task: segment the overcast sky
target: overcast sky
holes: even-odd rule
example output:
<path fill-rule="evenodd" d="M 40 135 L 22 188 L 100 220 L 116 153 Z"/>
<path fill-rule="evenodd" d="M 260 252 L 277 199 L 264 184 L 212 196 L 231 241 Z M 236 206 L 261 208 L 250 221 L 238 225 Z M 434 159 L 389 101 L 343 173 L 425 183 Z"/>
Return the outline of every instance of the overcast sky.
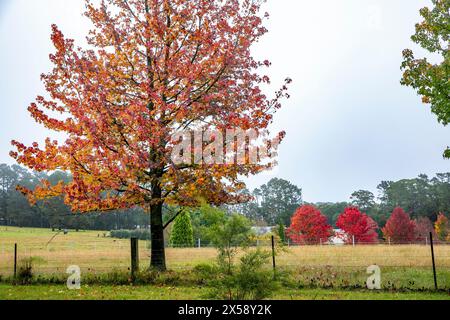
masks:
<path fill-rule="evenodd" d="M 306 201 L 346 201 L 353 191 L 361 189 L 376 191 L 377 184 L 382 180 L 394 180 L 414 177 L 421 173 L 450 172 L 450 161 L 443 160 L 442 153 L 450 143 L 450 129 L 439 125 L 427 106 L 423 105 L 413 89 L 400 86 L 402 50 L 409 47 L 421 52 L 409 39 L 414 32 L 414 26 L 420 19 L 418 11 L 431 1 L 419 0 L 269 0 L 265 8 L 272 16 L 266 24 L 270 32 L 253 51 L 258 58 L 269 58 L 273 64 L 270 74 L 274 85 L 281 84 L 285 77 L 291 77 L 294 81 L 290 91 L 292 97 L 278 114 L 275 122 L 276 128 L 287 131 L 287 137 L 281 148 L 278 169 L 251 179 L 248 187 L 253 188 L 276 176 L 287 179 L 301 187 Z M 48 54 L 53 51 L 49 38 L 51 23 L 57 23 L 66 35 L 83 43 L 89 24 L 81 15 L 84 5 L 82 0 L 0 0 L 0 96 L 0 163 L 14 163 L 9 157 L 10 141 L 16 139 L 27 144 L 43 141 L 50 134 L 31 119 L 26 110 L 37 94 L 44 93 L 38 76 L 49 69 Z"/>

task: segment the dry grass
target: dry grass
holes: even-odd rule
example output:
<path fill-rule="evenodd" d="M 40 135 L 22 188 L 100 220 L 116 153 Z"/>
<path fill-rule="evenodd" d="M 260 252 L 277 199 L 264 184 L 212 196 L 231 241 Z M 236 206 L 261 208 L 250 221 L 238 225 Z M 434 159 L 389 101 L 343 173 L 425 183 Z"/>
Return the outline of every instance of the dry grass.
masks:
<path fill-rule="evenodd" d="M 14 243 L 18 243 L 19 259 L 28 258 L 33 258 L 35 273 L 64 273 L 67 267 L 71 265 L 79 265 L 84 272 L 99 272 L 110 271 L 114 269 L 124 270 L 128 269 L 130 262 L 129 241 L 112 239 L 104 236 L 104 232 L 71 232 L 67 235 L 59 234 L 47 245 L 55 233 L 44 229 L 25 229 L 0 227 L 0 274 L 5 275 L 11 274 L 13 267 L 13 253 Z M 424 245 L 404 246 L 396 246 L 376 245 L 374 246 L 313 246 L 289 248 L 278 255 L 277 260 L 278 266 L 310 266 L 357 267 L 375 264 L 386 267 L 431 267 L 431 259 L 430 248 Z M 187 249 L 167 249 L 167 259 L 169 267 L 173 269 L 190 268 L 198 264 L 214 261 L 217 253 L 213 248 L 191 248 Z M 450 269 L 450 246 L 436 246 L 435 251 L 437 265 L 441 268 Z M 142 267 L 149 266 L 149 250 L 147 241 L 140 241 L 140 258 Z"/>
<path fill-rule="evenodd" d="M 362 266 L 377 265 L 391 267 L 424 267 L 431 266 L 431 251 L 429 246 L 421 245 L 405 245 L 399 246 L 377 245 L 363 245 L 355 247 L 347 246 L 311 246 L 290 248 L 287 253 L 281 255 L 278 260 L 281 265 L 326 266 Z M 450 268 L 450 246 L 435 246 L 435 254 L 437 266 Z"/>

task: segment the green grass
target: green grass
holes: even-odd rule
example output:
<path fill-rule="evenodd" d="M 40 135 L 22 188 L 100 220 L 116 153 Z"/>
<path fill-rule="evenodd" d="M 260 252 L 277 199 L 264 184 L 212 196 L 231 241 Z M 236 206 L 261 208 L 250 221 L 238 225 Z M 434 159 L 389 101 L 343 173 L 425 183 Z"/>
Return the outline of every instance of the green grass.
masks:
<path fill-rule="evenodd" d="M 63 285 L 11 286 L 13 285 L 0 284 L 0 300 L 202 300 L 205 295 L 207 289 L 200 287 L 181 287 L 159 286 L 103 286 L 98 285 L 90 286 L 83 285 L 81 290 L 69 290 Z M 277 291 L 271 299 L 278 300 L 450 300 L 450 294 L 446 293 L 418 292 L 398 292 L 359 290 L 346 291 L 342 290 L 306 289 L 298 290 L 289 289 Z"/>

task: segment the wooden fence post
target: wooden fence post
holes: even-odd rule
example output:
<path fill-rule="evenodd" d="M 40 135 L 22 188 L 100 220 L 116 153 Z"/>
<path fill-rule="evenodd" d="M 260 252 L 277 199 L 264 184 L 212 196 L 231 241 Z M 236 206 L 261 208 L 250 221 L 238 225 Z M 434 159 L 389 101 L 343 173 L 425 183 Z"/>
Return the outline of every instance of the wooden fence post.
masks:
<path fill-rule="evenodd" d="M 136 238 L 131 238 L 131 274 L 132 282 L 134 283 L 136 279 L 136 274 L 139 270 L 139 256 L 138 239 Z"/>
<path fill-rule="evenodd" d="M 433 237 L 432 232 L 430 232 L 430 239 L 431 251 L 432 259 L 433 271 L 434 281 L 435 289 L 437 292 L 438 288 L 437 277 L 436 271 L 435 258 L 434 254 Z"/>

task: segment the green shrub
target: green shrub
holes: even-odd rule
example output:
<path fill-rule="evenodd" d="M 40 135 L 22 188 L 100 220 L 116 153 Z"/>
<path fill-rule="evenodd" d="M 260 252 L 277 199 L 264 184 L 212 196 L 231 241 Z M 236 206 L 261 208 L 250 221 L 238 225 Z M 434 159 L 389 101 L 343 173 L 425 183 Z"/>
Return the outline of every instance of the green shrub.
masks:
<path fill-rule="evenodd" d="M 111 238 L 123 239 L 127 239 L 136 238 L 140 240 L 150 240 L 151 238 L 151 234 L 149 230 L 141 229 L 138 229 L 134 230 L 113 230 L 109 233 Z"/>
<path fill-rule="evenodd" d="M 217 280 L 217 279 L 220 274 L 220 269 L 217 265 L 211 264 L 202 264 L 195 266 L 193 270 L 193 273 L 198 284 L 207 285 Z"/>
<path fill-rule="evenodd" d="M 208 295 L 209 298 L 229 300 L 261 300 L 270 297 L 277 287 L 277 282 L 274 280 L 272 271 L 264 267 L 269 263 L 270 252 L 258 250 L 249 252 L 240 259 L 239 266 L 232 266 L 231 273 L 226 264 L 218 267 L 218 273 L 213 269 L 209 269 L 200 268 L 200 271 L 214 271 L 209 274 L 211 280 L 208 283 L 211 289 Z"/>
<path fill-rule="evenodd" d="M 227 268 L 229 273 L 231 273 L 234 258 L 237 253 L 239 248 L 246 248 L 250 242 L 251 232 L 251 222 L 245 217 L 238 214 L 233 214 L 217 221 L 207 229 L 208 238 L 219 251 L 218 261 L 220 266 Z"/>

